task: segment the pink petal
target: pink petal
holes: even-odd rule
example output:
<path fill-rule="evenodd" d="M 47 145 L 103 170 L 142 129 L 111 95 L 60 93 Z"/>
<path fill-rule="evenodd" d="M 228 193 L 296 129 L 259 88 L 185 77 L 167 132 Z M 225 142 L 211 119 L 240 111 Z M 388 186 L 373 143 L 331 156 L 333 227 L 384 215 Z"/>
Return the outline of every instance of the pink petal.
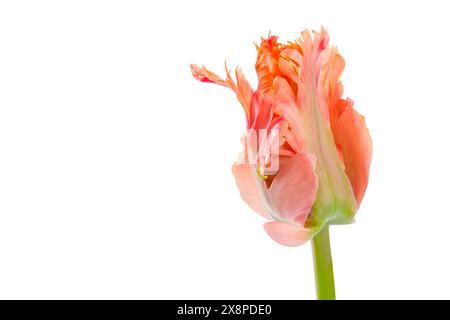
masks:
<path fill-rule="evenodd" d="M 299 225 L 303 226 L 308 216 L 312 206 L 315 200 L 318 187 L 318 179 L 315 170 L 316 159 L 313 154 L 299 153 L 289 159 L 280 169 L 276 175 L 269 189 L 268 194 L 273 211 L 280 215 L 280 217 Z"/>
<path fill-rule="evenodd" d="M 340 79 L 345 66 L 345 61 L 339 54 L 336 48 L 328 48 L 325 54 L 322 55 L 322 68 L 319 76 L 317 90 L 318 101 L 325 118 L 331 122 L 334 122 L 333 118 L 339 110 L 338 104 L 343 92 L 343 86 Z"/>
<path fill-rule="evenodd" d="M 363 198 L 368 182 L 369 170 L 372 154 L 372 148 L 371 139 L 363 117 L 353 109 L 351 103 L 342 114 L 337 122 L 336 127 L 333 133 L 338 147 L 339 147 L 343 157 L 345 166 L 345 171 L 350 180 L 355 197 L 359 205 Z"/>
<path fill-rule="evenodd" d="M 251 171 L 250 165 L 246 164 L 239 164 L 235 163 L 232 167 L 232 171 L 235 178 L 236 183 L 239 189 L 242 199 L 255 211 L 265 218 L 269 219 L 270 217 L 262 199 L 261 198 L 259 190 L 254 179 L 253 175 Z"/>
<path fill-rule="evenodd" d="M 303 151 L 305 143 L 304 140 L 304 134 L 301 127 L 302 119 L 301 113 L 294 94 L 288 82 L 283 78 L 277 76 L 274 80 L 273 87 L 274 85 L 274 112 L 282 116 L 289 125 L 290 131 L 293 133 L 286 136 L 288 142 L 294 150 L 298 152 Z"/>
<path fill-rule="evenodd" d="M 282 222 L 274 221 L 263 224 L 264 229 L 272 239 L 278 243 L 286 246 L 293 247 L 301 245 L 308 241 L 314 235 L 314 231 L 312 230 Z"/>
<path fill-rule="evenodd" d="M 327 55 L 329 36 L 325 29 L 322 28 L 321 33 L 315 32 L 311 34 L 308 30 L 301 33 L 301 39 L 298 39 L 302 52 L 302 66 L 299 78 L 297 96 L 298 103 L 303 107 L 306 105 L 315 105 L 310 102 L 311 94 L 317 94 L 317 90 L 316 88 L 322 68 L 327 59 Z M 328 106 L 323 103 L 319 103 L 319 109 L 321 112 L 324 119 L 328 122 L 329 116 Z"/>

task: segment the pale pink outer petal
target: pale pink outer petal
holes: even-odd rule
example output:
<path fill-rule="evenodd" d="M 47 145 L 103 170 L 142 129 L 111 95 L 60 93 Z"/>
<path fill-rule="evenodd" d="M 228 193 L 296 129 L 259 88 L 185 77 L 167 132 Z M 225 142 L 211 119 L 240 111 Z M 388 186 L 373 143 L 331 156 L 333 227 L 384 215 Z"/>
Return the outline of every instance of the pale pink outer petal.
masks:
<path fill-rule="evenodd" d="M 275 241 L 280 244 L 291 247 L 299 246 L 303 244 L 312 238 L 315 233 L 312 229 L 308 229 L 301 227 L 282 222 L 274 221 L 265 223 L 263 227 L 270 237 Z"/>
<path fill-rule="evenodd" d="M 265 218 L 270 219 L 270 216 L 265 206 L 251 171 L 250 165 L 246 164 L 239 164 L 235 163 L 232 167 L 232 171 L 235 178 L 236 183 L 239 189 L 242 199 L 255 211 Z"/>
<path fill-rule="evenodd" d="M 342 153 L 345 167 L 345 171 L 350 180 L 355 197 L 359 206 L 362 200 L 368 183 L 369 171 L 372 155 L 372 145 L 370 136 L 363 117 L 349 105 L 340 117 L 333 132 L 336 143 Z"/>
<path fill-rule="evenodd" d="M 268 192 L 269 201 L 274 212 L 278 214 L 283 219 L 298 225 L 303 226 L 310 212 L 315 200 L 318 187 L 318 179 L 315 170 L 316 159 L 314 155 L 305 153 L 299 153 L 292 157 L 280 168 L 271 185 Z"/>

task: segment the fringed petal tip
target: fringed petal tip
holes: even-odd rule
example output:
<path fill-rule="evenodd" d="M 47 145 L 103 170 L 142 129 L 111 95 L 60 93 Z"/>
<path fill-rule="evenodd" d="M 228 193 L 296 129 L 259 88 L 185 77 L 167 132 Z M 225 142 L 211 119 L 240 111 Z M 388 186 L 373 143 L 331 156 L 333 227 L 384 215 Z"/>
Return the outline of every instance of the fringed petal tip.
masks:
<path fill-rule="evenodd" d="M 228 87 L 228 84 L 224 80 L 214 73 L 206 69 L 204 66 L 200 67 L 199 66 L 195 64 L 191 64 L 190 66 L 191 72 L 194 78 L 199 81 L 209 83 L 214 83 Z"/>
<path fill-rule="evenodd" d="M 190 64 L 191 73 L 196 80 L 203 82 L 212 82 L 209 78 L 205 76 L 205 72 L 197 65 L 193 64 Z"/>
<path fill-rule="evenodd" d="M 225 62 L 226 79 L 222 78 L 216 74 L 210 71 L 204 66 L 201 67 L 197 65 L 193 64 L 190 65 L 191 72 L 194 78 L 199 81 L 208 83 L 212 83 L 220 85 L 228 88 L 234 91 L 239 101 L 244 108 L 247 118 L 249 117 L 249 110 L 252 97 L 253 93 L 253 90 L 251 86 L 245 78 L 240 68 L 235 68 L 235 74 L 236 80 L 233 79 L 227 66 Z"/>
<path fill-rule="evenodd" d="M 305 243 L 313 237 L 315 233 L 313 229 L 309 229 L 282 222 L 273 221 L 264 224 L 263 226 L 268 235 L 272 238 L 271 239 L 280 244 L 290 247 L 294 247 L 299 246 Z"/>

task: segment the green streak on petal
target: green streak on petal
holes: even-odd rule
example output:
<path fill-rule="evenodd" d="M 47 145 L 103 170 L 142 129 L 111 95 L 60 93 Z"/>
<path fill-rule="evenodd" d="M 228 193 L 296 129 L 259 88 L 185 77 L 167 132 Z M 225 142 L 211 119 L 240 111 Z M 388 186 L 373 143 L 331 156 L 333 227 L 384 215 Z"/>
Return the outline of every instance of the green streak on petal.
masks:
<path fill-rule="evenodd" d="M 316 171 L 319 181 L 317 196 L 310 215 L 306 224 L 317 227 L 321 227 L 325 224 L 347 224 L 353 222 L 353 216 L 356 210 L 356 202 L 350 182 L 345 172 L 344 166 L 339 157 L 331 130 L 323 117 L 318 104 L 315 85 L 306 86 L 306 97 L 304 107 L 304 124 L 306 139 L 306 149 L 317 157 Z"/>

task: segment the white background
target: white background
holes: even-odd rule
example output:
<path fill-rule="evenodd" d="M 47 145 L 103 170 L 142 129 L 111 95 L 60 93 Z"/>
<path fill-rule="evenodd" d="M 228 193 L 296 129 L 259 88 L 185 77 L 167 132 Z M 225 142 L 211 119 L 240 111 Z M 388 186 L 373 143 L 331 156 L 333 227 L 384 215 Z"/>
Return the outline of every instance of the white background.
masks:
<path fill-rule="evenodd" d="M 450 49 L 447 1 L 252 1 L 190 1 L 5 1 L 0 4 L 0 298 L 217 298 L 314 299 L 315 295 L 310 244 L 291 249 L 272 242 L 262 229 L 263 219 L 249 209 L 240 198 L 230 169 L 241 148 L 239 139 L 245 127 L 243 111 L 230 90 L 192 80 L 189 68 L 191 62 L 204 64 L 223 76 L 223 60 L 233 67 L 239 64 L 255 87 L 257 81 L 253 68 L 256 53 L 252 43 L 271 31 L 284 41 L 296 38 L 303 29 L 326 27 L 347 63 L 343 78 L 346 93 L 365 117 L 373 139 L 374 152 L 369 187 L 354 225 L 333 227 L 331 232 L 338 299 L 450 298 L 449 166 L 450 106 L 449 99 Z"/>

